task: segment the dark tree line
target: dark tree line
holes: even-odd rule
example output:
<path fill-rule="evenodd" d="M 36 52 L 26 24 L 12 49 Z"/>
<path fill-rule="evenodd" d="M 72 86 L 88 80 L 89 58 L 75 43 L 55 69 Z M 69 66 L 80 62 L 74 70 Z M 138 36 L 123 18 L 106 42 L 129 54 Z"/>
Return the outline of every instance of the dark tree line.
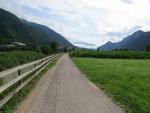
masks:
<path fill-rule="evenodd" d="M 150 52 L 150 45 L 148 45 L 145 47 L 145 51 Z"/>

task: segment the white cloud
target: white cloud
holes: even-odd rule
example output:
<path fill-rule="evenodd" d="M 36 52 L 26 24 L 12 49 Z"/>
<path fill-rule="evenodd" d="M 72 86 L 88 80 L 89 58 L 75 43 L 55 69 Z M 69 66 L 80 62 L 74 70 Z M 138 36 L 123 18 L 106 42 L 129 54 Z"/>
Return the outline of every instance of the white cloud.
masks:
<path fill-rule="evenodd" d="M 134 27 L 137 26 L 142 26 L 139 28 L 146 31 L 150 30 L 150 1 L 148 0 L 12 0 L 1 0 L 0 3 L 0 7 L 8 10 L 14 13 L 19 17 L 46 25 L 60 33 L 66 37 L 66 38 L 78 41 L 85 42 L 89 42 L 98 46 L 110 40 L 111 41 L 120 41 L 123 37 L 116 35 L 117 36 L 112 36 L 106 33 L 113 32 L 123 33 L 127 35 L 128 35 L 128 31 L 132 29 L 133 27 L 133 33 L 134 31 Z M 27 10 L 23 8 L 25 7 L 30 8 L 36 11 L 35 13 L 42 13 L 46 12 L 45 16 L 41 15 L 34 15 L 33 16 L 33 11 L 25 11 Z"/>

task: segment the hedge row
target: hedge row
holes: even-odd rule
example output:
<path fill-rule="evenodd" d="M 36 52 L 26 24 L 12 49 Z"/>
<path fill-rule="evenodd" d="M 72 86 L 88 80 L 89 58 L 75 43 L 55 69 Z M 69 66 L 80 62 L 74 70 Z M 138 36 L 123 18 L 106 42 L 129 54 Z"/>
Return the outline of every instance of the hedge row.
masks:
<path fill-rule="evenodd" d="M 100 58 L 105 58 L 120 59 L 150 59 L 150 52 L 146 52 L 132 51 L 104 51 L 88 50 L 78 50 L 76 51 L 72 51 L 70 54 L 71 56 L 76 57 L 85 57 Z"/>

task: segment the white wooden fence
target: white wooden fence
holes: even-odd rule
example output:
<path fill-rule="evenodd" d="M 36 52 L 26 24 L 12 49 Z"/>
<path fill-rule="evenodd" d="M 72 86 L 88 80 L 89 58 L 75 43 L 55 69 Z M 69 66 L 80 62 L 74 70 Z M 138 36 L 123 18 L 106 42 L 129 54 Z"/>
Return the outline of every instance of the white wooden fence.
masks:
<path fill-rule="evenodd" d="M 18 92 L 26 85 L 37 75 L 50 63 L 60 55 L 61 54 L 54 54 L 56 55 L 52 55 L 30 63 L 15 67 L 16 68 L 9 69 L 5 71 L 0 72 L 0 80 L 1 78 L 4 82 L 4 84 L 0 86 L 0 94 L 1 94 L 9 88 L 17 83 L 19 83 L 16 89 L 11 92 L 2 99 L 0 101 L 0 108 L 5 104 L 12 98 L 13 98 L 16 93 Z M 27 77 L 27 76 L 31 74 L 31 76 L 26 79 L 28 80 L 23 81 L 23 79 Z M 34 74 L 31 73 L 35 72 L 34 73 Z"/>

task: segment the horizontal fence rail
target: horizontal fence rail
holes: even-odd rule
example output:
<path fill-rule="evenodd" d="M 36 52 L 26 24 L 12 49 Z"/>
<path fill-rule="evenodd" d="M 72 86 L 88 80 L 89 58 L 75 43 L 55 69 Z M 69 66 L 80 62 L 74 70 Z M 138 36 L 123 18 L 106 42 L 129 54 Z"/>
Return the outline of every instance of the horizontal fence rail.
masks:
<path fill-rule="evenodd" d="M 3 80 L 4 80 L 4 82 L 0 87 L 0 94 L 1 94 L 7 90 L 14 85 L 17 84 L 17 86 L 17 88 L 16 88 L 11 92 L 5 96 L 5 97 L 0 100 L 0 108 L 2 108 L 10 99 L 14 97 L 14 95 L 18 92 L 33 79 L 37 75 L 50 63 L 55 60 L 58 56 L 63 55 L 61 54 L 54 54 L 56 55 L 52 55 L 45 58 L 39 59 L 41 60 L 34 61 L 30 63 L 19 66 L 9 69 L 5 71 L 0 72 L 0 79 Z M 6 80 L 4 79 L 9 78 L 9 80 Z M 29 77 L 26 79 L 24 78 Z M 31 75 L 31 76 L 28 75 L 32 74 Z M 16 83 L 20 83 L 18 84 Z"/>

